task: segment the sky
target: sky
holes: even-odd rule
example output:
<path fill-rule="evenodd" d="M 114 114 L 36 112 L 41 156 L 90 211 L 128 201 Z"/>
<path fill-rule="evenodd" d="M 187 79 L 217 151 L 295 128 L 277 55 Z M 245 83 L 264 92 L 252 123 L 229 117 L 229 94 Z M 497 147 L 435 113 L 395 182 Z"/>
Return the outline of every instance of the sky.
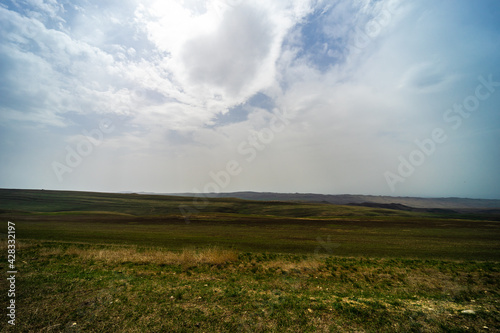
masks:
<path fill-rule="evenodd" d="M 18 188 L 117 192 L 122 191 L 166 193 L 256 191 L 268 192 L 488 198 L 500 199 L 500 2 L 495 0 L 412 1 L 386 0 L 327 1 L 315 0 L 264 1 L 224 0 L 125 0 L 115 1 L 1 0 L 0 13 L 0 188 Z"/>

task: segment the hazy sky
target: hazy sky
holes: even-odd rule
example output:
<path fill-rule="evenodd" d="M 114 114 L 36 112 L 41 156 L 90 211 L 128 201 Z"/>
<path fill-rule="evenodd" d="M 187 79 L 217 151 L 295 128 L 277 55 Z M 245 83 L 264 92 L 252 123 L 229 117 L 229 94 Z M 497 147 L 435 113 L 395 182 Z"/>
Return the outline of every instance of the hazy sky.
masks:
<path fill-rule="evenodd" d="M 105 191 L 206 192 L 250 190 L 254 191 L 370 194 L 403 196 L 500 198 L 500 1 L 407 1 L 335 1 L 153 0 L 149 1 L 35 0 L 14 1 L 4 0 L 0 4 L 0 187 Z"/>

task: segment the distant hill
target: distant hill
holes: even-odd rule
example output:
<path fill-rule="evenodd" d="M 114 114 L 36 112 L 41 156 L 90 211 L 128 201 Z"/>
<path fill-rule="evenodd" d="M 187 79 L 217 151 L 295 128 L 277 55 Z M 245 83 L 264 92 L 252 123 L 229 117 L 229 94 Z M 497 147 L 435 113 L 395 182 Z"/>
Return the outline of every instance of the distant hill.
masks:
<path fill-rule="evenodd" d="M 262 192 L 253 192 L 247 191 L 245 192 L 215 193 L 203 194 L 207 197 L 236 198 L 250 200 L 277 201 L 293 201 L 323 203 L 342 205 L 352 205 L 369 206 L 374 207 L 378 205 L 381 207 L 386 208 L 405 210 L 413 208 L 428 209 L 444 209 L 448 210 L 479 209 L 500 209 L 500 200 L 486 199 L 452 198 L 430 198 L 408 197 L 375 196 L 367 195 L 330 195 L 307 193 L 284 193 Z M 168 195 L 190 196 L 194 196 L 194 193 L 177 193 Z"/>
<path fill-rule="evenodd" d="M 28 213 L 43 214 L 47 213 L 70 214 L 81 216 L 87 214 L 113 215 L 128 216 L 157 216 L 162 215 L 179 220 L 191 215 L 205 218 L 203 214 L 239 214 L 257 216 L 275 216 L 291 218 L 318 217 L 322 218 L 341 217 L 349 219 L 355 217 L 392 216 L 409 217 L 436 216 L 461 219 L 482 219 L 500 221 L 500 200 L 485 200 L 454 198 L 406 198 L 381 196 L 301 194 L 244 192 L 208 194 L 208 199 L 201 208 L 193 199 L 194 193 L 171 194 L 169 195 L 153 193 L 107 193 L 67 191 L 0 189 L 0 214 L 21 214 Z"/>

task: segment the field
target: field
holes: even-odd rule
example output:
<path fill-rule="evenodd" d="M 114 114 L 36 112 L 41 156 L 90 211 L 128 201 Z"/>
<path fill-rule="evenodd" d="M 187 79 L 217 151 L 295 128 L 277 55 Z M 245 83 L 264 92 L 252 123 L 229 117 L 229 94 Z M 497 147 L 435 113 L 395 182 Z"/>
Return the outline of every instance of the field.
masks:
<path fill-rule="evenodd" d="M 17 307 L 15 331 L 4 318 L 0 324 L 1 331 L 38 332 L 344 332 L 487 332 L 500 331 L 499 279 L 500 275 L 500 223 L 496 215 L 483 212 L 451 213 L 412 212 L 366 207 L 284 202 L 253 201 L 225 198 L 211 198 L 202 206 L 195 207 L 192 198 L 129 194 L 12 190 L 0 190 L 0 214 L 5 225 L 0 232 L 6 233 L 8 220 L 16 225 L 16 303 Z M 192 213 L 188 221 L 181 215 L 179 204 Z M 6 292 L 2 292 L 2 305 L 9 301 Z M 7 254 L 7 241 L 2 239 L 2 251 Z M 4 272 L 9 271 L 5 259 L 0 265 Z M 8 290 L 7 281 L 3 279 L 0 288 Z"/>

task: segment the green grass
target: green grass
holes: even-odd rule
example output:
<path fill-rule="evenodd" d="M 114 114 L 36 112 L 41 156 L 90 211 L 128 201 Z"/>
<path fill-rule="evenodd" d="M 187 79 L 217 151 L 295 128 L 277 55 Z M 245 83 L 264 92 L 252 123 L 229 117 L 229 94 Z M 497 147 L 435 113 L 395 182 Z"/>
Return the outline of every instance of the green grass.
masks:
<path fill-rule="evenodd" d="M 14 215 L 4 216 L 5 220 L 9 219 L 16 222 L 17 234 L 20 239 L 53 240 L 69 242 L 83 242 L 101 244 L 130 244 L 144 246 L 160 246 L 171 250 L 180 249 L 186 246 L 200 246 L 217 245 L 242 251 L 292 253 L 314 253 L 318 251 L 334 255 L 347 256 L 460 259 L 475 260 L 498 260 L 500 255 L 500 231 L 498 222 L 457 220 L 417 219 L 412 218 L 392 222 L 372 220 L 354 221 L 350 220 L 298 219 L 271 217 L 236 217 L 232 215 L 220 214 L 207 215 L 192 219 L 189 224 L 179 217 L 171 216 L 136 217 L 116 214 L 88 214 Z"/>
<path fill-rule="evenodd" d="M 283 202 L 246 201 L 235 199 L 209 199 L 207 206 L 195 212 L 187 222 L 180 213 L 178 205 L 193 205 L 192 198 L 147 195 L 15 190 L 0 190 L 0 215 L 6 225 L 0 233 L 7 233 L 7 221 L 15 221 L 17 245 L 16 262 L 18 272 L 16 284 L 17 324 L 13 331 L 4 319 L 0 323 L 0 331 L 37 332 L 407 332 L 478 332 L 500 330 L 499 293 L 500 263 L 500 225 L 495 216 L 406 212 L 376 208 Z M 1 292 L 1 304 L 7 304 L 7 292 Z M 7 280 L 1 279 L 0 290 L 7 290 Z M 1 251 L 6 254 L 6 241 L 1 239 Z M 0 264 L 2 271 L 7 271 L 7 263 L 4 259 Z M 475 314 L 463 314 L 462 310 L 474 310 Z"/>
<path fill-rule="evenodd" d="M 189 246 L 202 246 L 216 245 L 243 251 L 289 253 L 314 253 L 321 251 L 332 255 L 349 256 L 483 260 L 500 260 L 500 224 L 487 218 L 470 220 L 459 214 L 449 215 L 411 212 L 365 207 L 279 202 L 248 201 L 236 199 L 209 199 L 207 205 L 185 220 L 178 209 L 180 205 L 194 205 L 191 198 L 149 195 L 17 190 L 0 190 L 0 215 L 16 222 L 19 239 L 51 240 L 108 244 L 132 244 L 144 246 L 159 246 L 173 250 Z"/>
<path fill-rule="evenodd" d="M 183 252 L 169 252 L 162 248 L 148 248 L 31 241 L 23 243 L 19 250 L 17 291 L 18 317 L 16 329 L 23 332 L 196 332 L 276 332 L 280 331 L 301 332 L 427 332 L 436 331 L 481 332 L 485 327 L 494 330 L 500 326 L 498 283 L 500 276 L 500 267 L 497 263 L 424 260 L 345 258 L 321 255 L 250 253 L 214 249 Z M 462 314 L 462 310 L 475 310 L 475 315 Z M 2 292 L 3 303 L 7 296 Z"/>

